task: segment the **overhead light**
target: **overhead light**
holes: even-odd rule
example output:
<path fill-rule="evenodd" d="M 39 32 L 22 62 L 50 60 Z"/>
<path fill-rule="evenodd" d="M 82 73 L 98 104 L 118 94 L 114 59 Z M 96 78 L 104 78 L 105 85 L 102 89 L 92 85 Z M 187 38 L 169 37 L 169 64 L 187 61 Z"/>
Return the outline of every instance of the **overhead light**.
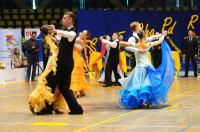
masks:
<path fill-rule="evenodd" d="M 35 0 L 32 0 L 32 8 L 34 9 L 38 8 L 36 6 L 36 4 Z"/>

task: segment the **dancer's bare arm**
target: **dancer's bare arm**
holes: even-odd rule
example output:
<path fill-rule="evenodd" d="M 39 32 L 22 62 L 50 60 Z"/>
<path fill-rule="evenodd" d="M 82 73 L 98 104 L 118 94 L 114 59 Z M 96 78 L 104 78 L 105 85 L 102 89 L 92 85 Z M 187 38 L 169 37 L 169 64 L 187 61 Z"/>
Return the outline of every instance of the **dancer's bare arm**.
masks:
<path fill-rule="evenodd" d="M 162 34 L 159 34 L 151 36 L 146 38 L 146 40 L 151 42 L 152 41 L 160 39 L 162 36 L 163 35 L 167 35 L 167 31 L 163 31 Z"/>
<path fill-rule="evenodd" d="M 158 35 L 154 35 L 146 38 L 146 40 L 151 42 L 152 41 L 160 39 L 162 36 L 162 34 L 156 34 Z"/>
<path fill-rule="evenodd" d="M 128 46 L 132 46 L 132 43 L 123 41 L 121 41 L 119 42 L 120 46 L 127 47 Z"/>
<path fill-rule="evenodd" d="M 152 47 L 157 45 L 161 44 L 165 37 L 165 35 L 161 35 L 163 36 L 157 41 L 151 42 L 151 45 Z"/>
<path fill-rule="evenodd" d="M 127 51 L 134 52 L 136 52 L 143 53 L 147 51 L 145 49 L 141 49 L 131 46 L 129 46 L 125 48 Z"/>

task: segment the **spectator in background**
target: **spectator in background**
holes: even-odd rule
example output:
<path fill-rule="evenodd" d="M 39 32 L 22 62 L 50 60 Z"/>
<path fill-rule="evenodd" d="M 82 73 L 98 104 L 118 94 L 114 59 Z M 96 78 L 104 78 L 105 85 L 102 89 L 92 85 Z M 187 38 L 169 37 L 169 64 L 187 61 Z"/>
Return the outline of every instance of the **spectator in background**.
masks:
<path fill-rule="evenodd" d="M 197 32 L 193 31 L 193 35 L 197 40 L 198 48 L 197 57 L 197 61 L 199 61 L 200 57 L 199 59 L 200 55 L 200 36 L 196 35 L 196 33 Z"/>
<path fill-rule="evenodd" d="M 186 63 L 185 68 L 185 73 L 184 77 L 188 77 L 188 73 L 190 60 L 192 60 L 194 75 L 196 78 L 197 76 L 197 63 L 198 47 L 198 43 L 197 39 L 194 35 L 194 32 L 191 30 L 188 31 L 188 36 L 184 38 L 184 51 L 183 55 L 185 58 Z"/>
<path fill-rule="evenodd" d="M 36 32 L 32 32 L 31 38 L 30 39 L 26 41 L 25 46 L 24 45 L 27 55 L 28 61 L 27 76 L 26 81 L 27 83 L 30 79 L 31 76 L 31 81 L 34 81 L 35 80 L 35 76 L 36 68 L 38 60 L 39 49 L 39 45 L 37 41 L 36 40 L 36 36 L 37 36 Z M 33 67 L 32 69 L 32 73 L 31 71 L 31 67 Z"/>
<path fill-rule="evenodd" d="M 200 61 L 200 36 L 195 36 L 197 37 L 198 45 L 198 61 Z"/>
<path fill-rule="evenodd" d="M 14 48 L 13 52 L 12 61 L 12 62 L 14 66 L 14 68 L 19 68 L 24 67 L 28 65 L 27 62 L 26 58 L 22 52 L 20 55 L 20 51 L 19 48 Z"/>

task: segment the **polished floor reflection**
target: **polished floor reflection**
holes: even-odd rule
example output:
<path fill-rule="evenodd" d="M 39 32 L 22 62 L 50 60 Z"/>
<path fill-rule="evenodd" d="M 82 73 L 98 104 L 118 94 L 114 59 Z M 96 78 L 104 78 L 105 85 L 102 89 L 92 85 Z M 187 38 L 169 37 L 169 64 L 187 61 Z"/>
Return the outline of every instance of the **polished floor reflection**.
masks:
<path fill-rule="evenodd" d="M 57 114 L 39 116 L 33 115 L 29 110 L 28 101 L 28 97 L 31 91 L 35 88 L 36 82 L 32 83 L 20 83 L 4 85 L 0 85 L 0 132 L 13 132 L 11 131 L 19 132 L 70 132 L 74 131 L 79 132 L 175 132 L 179 131 L 196 132 L 200 131 L 200 77 L 196 78 L 192 77 L 184 78 L 179 77 L 175 79 L 172 87 L 169 93 L 169 98 L 166 106 L 161 108 L 128 110 L 123 109 L 118 103 L 118 90 L 123 87 L 111 87 L 103 88 L 93 80 L 90 80 L 90 89 L 85 97 L 77 99 L 83 107 L 85 111 L 84 115 L 71 116 L 67 114 L 61 115 L 55 115 Z"/>

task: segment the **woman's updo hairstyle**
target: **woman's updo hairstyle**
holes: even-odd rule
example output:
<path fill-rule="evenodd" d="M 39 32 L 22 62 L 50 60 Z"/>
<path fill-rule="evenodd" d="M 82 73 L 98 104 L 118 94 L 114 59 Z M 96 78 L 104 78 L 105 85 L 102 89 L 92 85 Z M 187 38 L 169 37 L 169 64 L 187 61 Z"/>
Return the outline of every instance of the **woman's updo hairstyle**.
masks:
<path fill-rule="evenodd" d="M 139 38 L 140 39 L 144 38 L 145 34 L 146 33 L 142 30 L 140 30 L 137 34 Z"/>
<path fill-rule="evenodd" d="M 48 33 L 48 26 L 50 25 L 43 25 L 40 30 L 41 30 L 41 32 L 45 35 L 49 34 Z"/>
<path fill-rule="evenodd" d="M 88 30 L 83 30 L 82 32 L 84 35 L 86 39 L 90 38 L 90 31 Z"/>

